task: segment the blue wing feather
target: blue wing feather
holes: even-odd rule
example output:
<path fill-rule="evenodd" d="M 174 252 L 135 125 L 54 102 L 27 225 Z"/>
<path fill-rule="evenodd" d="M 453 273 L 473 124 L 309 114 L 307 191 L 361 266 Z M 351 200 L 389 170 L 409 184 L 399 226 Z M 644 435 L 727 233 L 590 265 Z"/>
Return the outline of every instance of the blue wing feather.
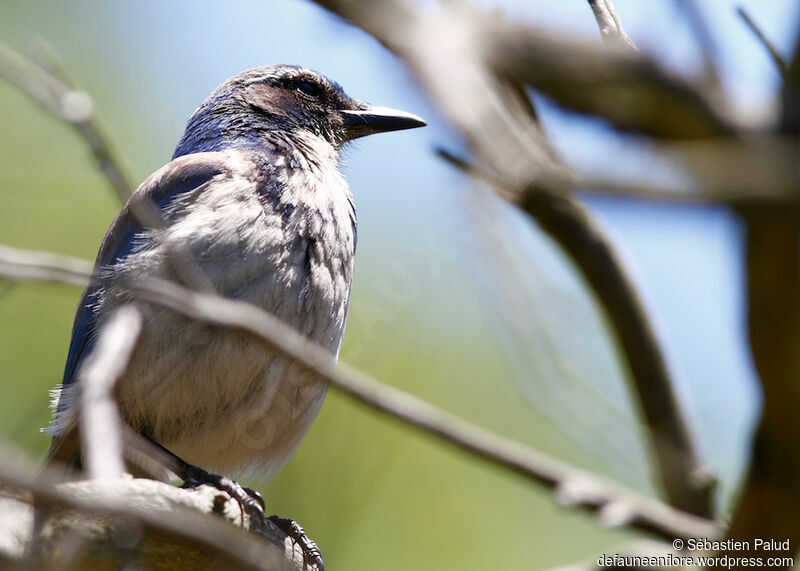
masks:
<path fill-rule="evenodd" d="M 144 229 L 132 212 L 132 205 L 138 200 L 149 199 L 161 209 L 181 194 L 191 191 L 204 184 L 214 177 L 227 171 L 224 153 L 200 153 L 179 157 L 149 177 L 136 191 L 127 202 L 111 225 L 104 238 L 95 263 L 94 276 L 102 269 L 112 267 L 130 253 L 137 235 Z M 72 336 L 62 382 L 62 387 L 74 383 L 83 360 L 90 354 L 95 342 L 97 315 L 93 308 L 99 288 L 94 281 L 85 290 L 79 302 L 73 326 Z"/>

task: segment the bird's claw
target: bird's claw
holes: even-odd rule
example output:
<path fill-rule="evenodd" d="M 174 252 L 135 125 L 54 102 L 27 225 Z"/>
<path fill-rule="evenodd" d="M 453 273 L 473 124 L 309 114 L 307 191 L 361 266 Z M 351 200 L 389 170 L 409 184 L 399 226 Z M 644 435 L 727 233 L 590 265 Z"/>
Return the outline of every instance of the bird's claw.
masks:
<path fill-rule="evenodd" d="M 206 484 L 226 493 L 234 499 L 240 507 L 242 515 L 242 524 L 244 524 L 244 513 L 248 516 L 251 529 L 263 530 L 266 526 L 266 520 L 270 521 L 301 547 L 305 564 L 310 563 L 315 566 L 317 571 L 324 571 L 325 567 L 320 550 L 314 541 L 310 539 L 303 528 L 293 520 L 276 516 L 265 517 L 265 503 L 261 494 L 254 490 L 242 486 L 229 478 L 213 474 L 195 466 L 191 466 L 190 471 L 181 487 L 191 489 Z"/>
<path fill-rule="evenodd" d="M 264 510 L 265 512 L 266 506 L 265 501 L 262 495 L 257 491 L 247 487 L 243 487 L 243 489 L 248 496 L 258 502 L 261 508 L 263 514 Z"/>
<path fill-rule="evenodd" d="M 286 518 L 281 518 L 275 515 L 266 518 L 284 532 L 289 537 L 293 539 L 302 549 L 305 564 L 311 563 L 316 566 L 317 571 L 324 571 L 325 567 L 320 550 L 314 541 L 307 535 L 305 531 L 296 521 Z"/>
<path fill-rule="evenodd" d="M 241 523 L 244 524 L 244 515 L 248 515 L 250 527 L 261 530 L 266 526 L 265 503 L 260 493 L 249 488 L 244 487 L 229 478 L 210 473 L 200 468 L 193 467 L 181 487 L 190 489 L 206 484 L 226 493 L 236 501 L 240 508 L 242 516 Z"/>

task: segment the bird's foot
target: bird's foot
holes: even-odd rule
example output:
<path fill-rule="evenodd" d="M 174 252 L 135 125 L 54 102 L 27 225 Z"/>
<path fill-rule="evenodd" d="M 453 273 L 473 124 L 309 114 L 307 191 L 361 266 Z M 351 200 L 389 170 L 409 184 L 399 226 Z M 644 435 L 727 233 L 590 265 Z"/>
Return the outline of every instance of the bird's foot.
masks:
<path fill-rule="evenodd" d="M 232 497 L 240 507 L 242 515 L 242 525 L 244 525 L 244 514 L 248 515 L 250 527 L 254 529 L 263 530 L 266 526 L 267 519 L 281 530 L 299 546 L 303 552 L 304 563 L 314 565 L 317 571 L 324 571 L 325 567 L 320 550 L 314 541 L 308 536 L 303 528 L 293 520 L 276 516 L 265 517 L 265 503 L 260 493 L 249 488 L 244 487 L 229 478 L 213 474 L 195 466 L 187 465 L 188 472 L 181 487 L 190 489 L 204 485 L 210 485 Z"/>
<path fill-rule="evenodd" d="M 305 564 L 311 563 L 316 566 L 317 571 L 324 571 L 325 567 L 320 550 L 314 541 L 308 536 L 303 528 L 295 520 L 280 517 L 273 515 L 266 518 L 284 532 L 289 537 L 293 539 L 302 549 Z"/>
<path fill-rule="evenodd" d="M 263 498 L 259 492 L 242 486 L 229 478 L 213 474 L 195 466 L 190 466 L 189 471 L 181 487 L 190 489 L 206 484 L 210 485 L 232 497 L 239 505 L 242 516 L 241 522 L 244 526 L 244 514 L 248 515 L 250 527 L 261 530 L 266 526 L 265 505 Z"/>

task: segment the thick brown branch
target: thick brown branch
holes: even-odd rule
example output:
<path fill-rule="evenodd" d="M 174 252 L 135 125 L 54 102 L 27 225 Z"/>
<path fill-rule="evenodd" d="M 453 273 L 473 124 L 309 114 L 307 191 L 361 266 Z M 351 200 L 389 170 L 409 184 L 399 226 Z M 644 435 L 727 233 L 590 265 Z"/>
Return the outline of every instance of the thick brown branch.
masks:
<path fill-rule="evenodd" d="M 20 249 L 0 244 L 0 276 L 8 279 L 20 281 L 45 281 L 57 283 L 62 283 L 79 287 L 85 287 L 90 279 L 92 271 L 92 264 L 87 261 L 53 253 Z"/>
<path fill-rule="evenodd" d="M 748 330 L 753 358 L 764 392 L 764 405 L 753 445 L 753 453 L 749 472 L 729 530 L 729 537 L 750 540 L 757 538 L 789 539 L 792 552 L 796 553 L 800 544 L 800 523 L 796 507 L 800 502 L 800 480 L 796 477 L 800 470 L 800 416 L 798 412 L 800 405 L 800 307 L 800 207 L 787 208 L 763 207 L 739 212 L 745 224 L 745 237 L 747 272 Z M 799 39 L 785 79 L 780 133 L 796 138 L 800 132 L 800 110 L 797 103 L 800 90 L 800 41 Z M 754 549 L 749 553 L 728 553 L 733 556 L 763 555 Z M 800 182 L 795 189 L 800 195 Z"/>
<path fill-rule="evenodd" d="M 790 539 L 791 548 L 796 552 L 800 543 L 800 520 L 797 516 L 797 506 L 800 502 L 800 480 L 796 477 L 800 472 L 800 416 L 797 411 L 800 404 L 800 274 L 798 263 L 800 259 L 800 209 L 791 209 L 751 211 L 745 215 L 749 332 L 751 349 L 764 394 L 762 417 L 754 441 L 750 471 L 729 530 L 729 537 L 750 540 L 761 538 Z M 730 552 L 730 556 L 745 556 L 742 552 Z M 750 555 L 764 555 L 754 550 Z"/>
<path fill-rule="evenodd" d="M 567 108 L 605 118 L 617 128 L 666 139 L 705 139 L 736 134 L 741 128 L 730 113 L 728 102 L 718 93 L 663 68 L 645 54 L 617 46 L 609 46 L 604 50 L 598 50 L 591 44 L 542 32 L 515 22 L 498 19 L 489 19 L 480 30 L 484 35 L 485 57 L 491 66 L 503 75 L 525 82 Z"/>
<path fill-rule="evenodd" d="M 691 439 L 672 388 L 668 369 L 659 348 L 658 341 L 647 319 L 639 298 L 608 241 L 577 200 L 570 194 L 539 189 L 527 193 L 519 200 L 520 207 L 534 217 L 544 230 L 554 237 L 576 263 L 599 298 L 616 333 L 630 369 L 650 434 L 666 493 L 672 503 L 687 511 L 710 514 L 712 479 L 698 463 Z"/>
<path fill-rule="evenodd" d="M 550 183 L 560 186 L 570 186 L 586 193 L 682 204 L 697 204 L 718 203 L 734 207 L 745 207 L 769 204 L 792 207 L 800 203 L 800 196 L 795 189 L 796 145 L 790 138 L 762 137 L 744 142 L 720 141 L 687 144 L 657 145 L 652 148 L 660 157 L 692 167 L 693 180 L 691 186 L 671 188 L 657 185 L 649 181 L 625 181 L 580 174 L 569 178 L 552 178 Z M 498 189 L 504 197 L 513 198 L 514 194 L 502 188 L 507 183 L 499 175 L 455 155 L 444 149 L 436 149 L 439 156 L 460 170 Z"/>

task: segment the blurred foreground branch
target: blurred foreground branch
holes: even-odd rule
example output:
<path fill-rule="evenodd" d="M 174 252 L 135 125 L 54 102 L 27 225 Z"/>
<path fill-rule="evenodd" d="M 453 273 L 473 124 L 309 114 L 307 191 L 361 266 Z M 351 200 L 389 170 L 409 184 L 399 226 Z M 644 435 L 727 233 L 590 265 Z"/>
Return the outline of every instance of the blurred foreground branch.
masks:
<path fill-rule="evenodd" d="M 796 553 L 800 544 L 800 520 L 797 516 L 797 507 L 800 502 L 800 480 L 796 477 L 800 470 L 800 381 L 800 256 L 800 205 L 792 208 L 763 207 L 739 211 L 745 226 L 746 281 L 748 300 L 748 330 L 753 360 L 762 384 L 764 399 L 762 414 L 754 440 L 751 465 L 729 528 L 729 537 L 748 540 L 759 538 L 789 539 L 792 553 Z M 782 111 L 778 132 L 797 141 L 800 131 L 800 40 L 796 40 L 795 51 L 787 72 L 782 92 Z M 795 190 L 800 196 L 800 178 L 795 178 Z M 747 553 L 727 553 L 738 556 L 757 554 L 755 549 Z"/>
<path fill-rule="evenodd" d="M 119 413 L 114 397 L 114 387 L 127 368 L 142 329 L 142 315 L 134 305 L 128 305 L 121 308 L 112 316 L 100 335 L 96 349 L 92 351 L 79 373 L 78 385 L 81 389 L 80 424 L 84 467 L 90 479 L 119 478 L 126 472 L 123 449 L 123 437 Z"/>
<path fill-rule="evenodd" d="M 21 89 L 50 113 L 73 126 L 88 145 L 99 167 L 111 184 L 120 201 L 124 203 L 132 193 L 134 188 L 124 173 L 118 157 L 112 150 L 107 138 L 95 114 L 94 103 L 88 93 L 79 89 L 61 64 L 52 49 L 46 43 L 40 43 L 37 52 L 45 61 L 47 67 L 28 58 L 4 44 L 0 42 L 0 77 L 4 77 L 13 85 Z"/>
<path fill-rule="evenodd" d="M 716 63 L 716 58 L 719 52 L 714 36 L 699 4 L 694 0 L 672 0 L 677 8 L 682 11 L 699 45 L 701 53 L 703 66 L 703 73 L 707 82 L 716 90 L 721 89 L 720 75 Z"/>
<path fill-rule="evenodd" d="M 332 363 L 329 351 L 313 343 L 274 316 L 248 304 L 192 291 L 168 282 L 152 280 L 134 285 L 137 295 L 152 303 L 165 306 L 198 320 L 253 335 L 271 348 L 279 351 L 360 402 L 444 440 L 476 456 L 518 473 L 530 479 L 556 489 L 557 497 L 565 503 L 596 511 L 607 525 L 626 526 L 643 530 L 665 538 L 688 537 L 695 533 L 703 537 L 717 536 L 721 530 L 716 523 L 681 512 L 606 481 L 597 475 L 580 470 L 519 444 L 486 431 L 407 393 L 380 383 L 363 373 L 345 365 Z"/>
<path fill-rule="evenodd" d="M 574 261 L 597 296 L 616 333 L 630 370 L 644 413 L 658 467 L 657 473 L 672 506 L 706 517 L 712 516 L 711 480 L 701 464 L 673 392 L 669 372 L 654 333 L 635 290 L 607 238 L 570 190 L 579 179 L 555 157 L 536 119 L 502 88 L 507 79 L 529 84 L 559 101 L 585 112 L 601 113 L 620 127 L 640 130 L 657 136 L 703 138 L 738 130 L 702 88 L 665 71 L 646 57 L 626 46 L 603 50 L 586 43 L 555 36 L 460 3 L 425 8 L 402 0 L 355 2 L 340 0 L 317 0 L 319 4 L 362 28 L 407 62 L 443 112 L 459 130 L 487 169 L 493 173 L 500 193 L 531 215 Z M 618 106 L 619 97 L 636 97 L 636 104 Z M 614 7 L 606 0 L 608 18 Z"/>
<path fill-rule="evenodd" d="M 694 181 L 690 186 L 673 187 L 657 186 L 651 180 L 634 181 L 629 179 L 574 175 L 568 179 L 554 179 L 550 182 L 570 186 L 579 191 L 605 196 L 616 196 L 629 199 L 656 201 L 677 204 L 721 204 L 737 208 L 746 208 L 770 205 L 793 208 L 800 204 L 800 197 L 796 185 L 796 143 L 788 137 L 764 135 L 741 144 L 723 140 L 693 143 L 655 145 L 655 150 L 677 163 L 691 168 Z M 437 154 L 449 163 L 473 177 L 501 190 L 501 194 L 510 195 L 510 190 L 503 190 L 506 181 L 495 173 L 445 149 L 437 149 Z"/>
<path fill-rule="evenodd" d="M 716 537 L 722 532 L 717 523 L 685 513 L 608 481 L 595 474 L 578 469 L 520 444 L 498 436 L 447 413 L 412 395 L 382 384 L 368 376 L 343 364 L 331 363 L 329 352 L 313 343 L 274 316 L 248 304 L 192 291 L 170 283 L 154 280 L 137 284 L 134 288 L 140 297 L 152 303 L 165 306 L 202 321 L 253 335 L 315 373 L 358 401 L 454 445 L 476 456 L 522 475 L 531 480 L 555 489 L 557 499 L 567 505 L 585 508 L 597 514 L 605 525 L 632 527 L 669 540 L 679 537 Z"/>
<path fill-rule="evenodd" d="M 84 260 L 54 253 L 20 249 L 0 244 L 0 276 L 15 281 L 46 281 L 71 285 L 82 288 L 87 285 L 92 274 L 92 264 Z"/>

